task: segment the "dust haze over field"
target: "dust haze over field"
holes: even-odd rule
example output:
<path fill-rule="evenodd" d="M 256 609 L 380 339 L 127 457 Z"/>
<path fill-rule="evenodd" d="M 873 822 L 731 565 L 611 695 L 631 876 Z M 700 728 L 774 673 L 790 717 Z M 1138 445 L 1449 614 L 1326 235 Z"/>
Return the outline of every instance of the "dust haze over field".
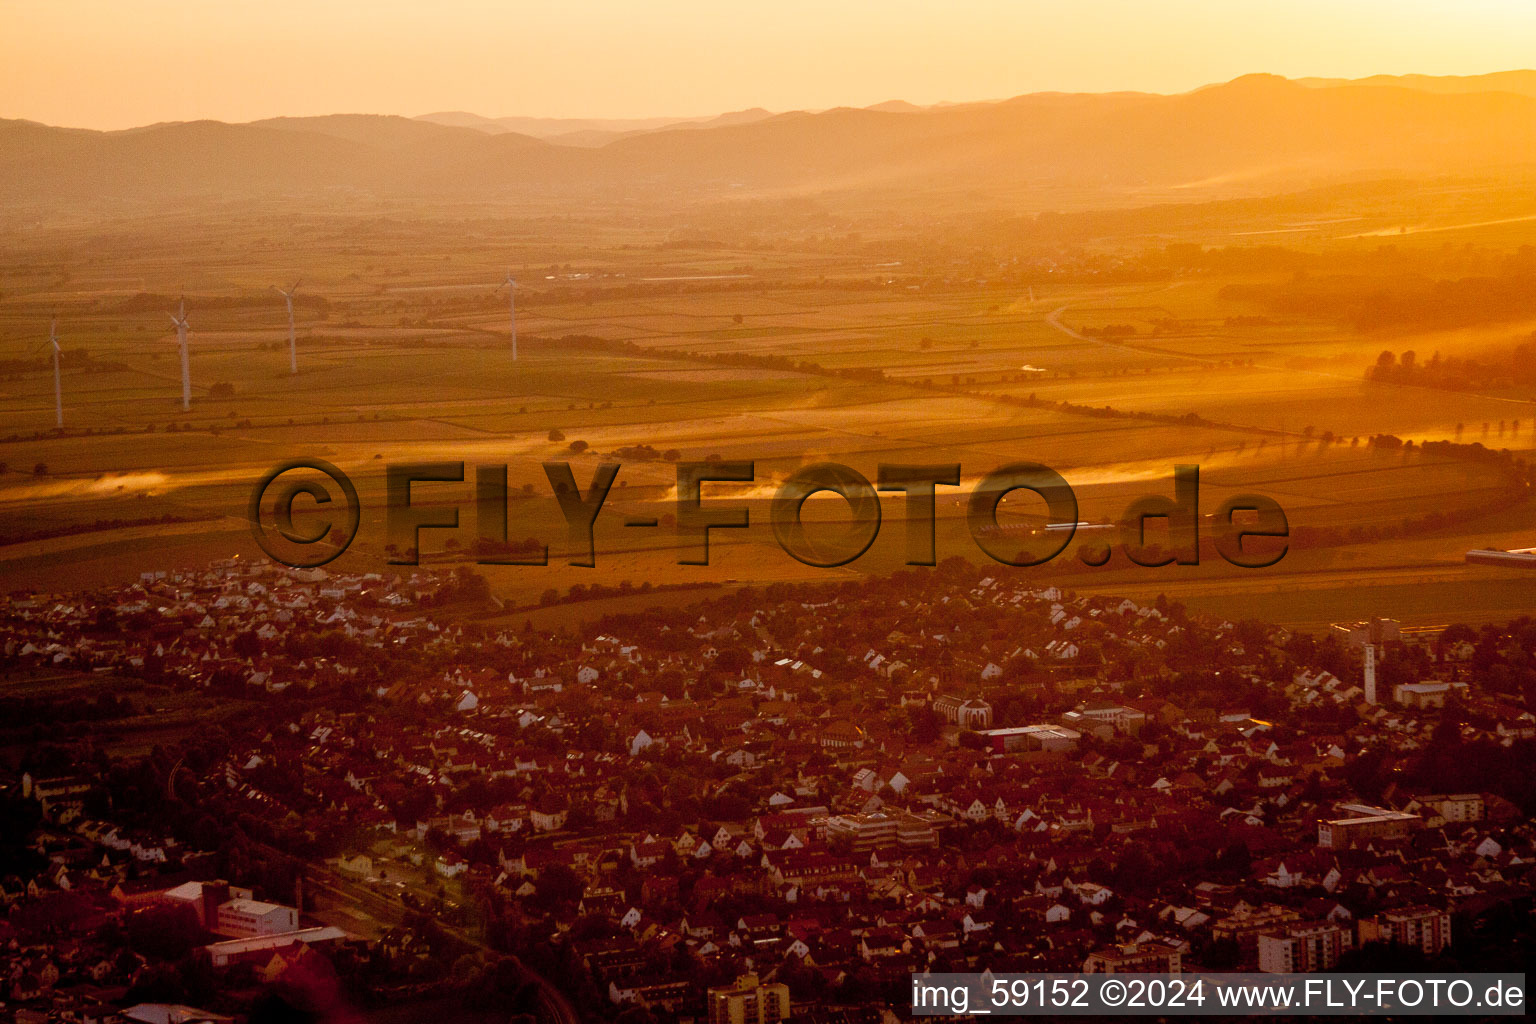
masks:
<path fill-rule="evenodd" d="M 1530 605 L 1520 572 L 1462 564 L 1467 548 L 1531 545 L 1530 458 L 1536 419 L 1536 73 L 1292 80 L 1257 74 L 1183 93 L 1034 93 L 996 102 L 620 119 L 357 115 L 169 123 L 113 133 L 0 121 L 0 562 L 15 586 L 91 585 L 224 555 L 260 556 L 242 520 L 251 484 L 286 457 L 323 457 L 353 475 L 364 502 L 362 533 L 336 567 L 387 571 L 382 511 L 385 463 L 442 460 L 509 465 L 511 536 L 550 544 L 550 566 L 483 569 L 507 609 L 527 609 L 551 588 L 829 578 L 899 569 L 905 553 L 902 497 L 886 495 L 883 529 L 865 557 L 837 571 L 804 567 L 775 547 L 765 513 L 776 483 L 810 461 L 841 461 L 873 480 L 878 463 L 961 463 L 964 486 L 940 489 L 938 555 L 985 559 L 964 526 L 966 495 L 984 473 L 1021 459 L 1053 466 L 1075 487 L 1083 521 L 1109 525 L 1135 497 L 1171 493 L 1174 464 L 1200 464 L 1202 513 L 1241 492 L 1272 496 L 1290 516 L 1291 551 L 1272 569 L 1240 570 L 1211 555 L 1197 567 L 1084 566 L 1073 554 L 1018 572 L 1095 592 L 1157 595 L 1306 626 L 1381 613 L 1425 623 L 1505 616 Z M 709 499 L 752 504 L 752 529 L 714 533 L 710 567 L 677 565 L 672 460 L 754 460 L 754 486 L 707 485 Z M 602 460 L 624 463 L 596 530 L 596 568 L 567 566 L 563 523 L 539 463 L 569 459 L 582 487 Z M 460 531 L 427 536 L 428 560 L 470 561 L 473 483 L 419 485 L 420 501 L 462 504 Z M 172 311 L 184 297 L 190 326 L 192 409 L 183 413 Z M 51 316 L 60 326 L 64 429 L 55 429 L 52 360 L 44 348 Z M 283 289 L 295 282 L 298 373 L 290 376 Z M 1026 548 L 1039 508 L 1015 496 L 1003 504 Z M 518 359 L 511 359 L 504 277 L 517 278 Z M 847 522 L 838 503 L 816 502 L 807 519 Z M 631 514 L 663 519 L 657 531 L 625 529 Z"/>

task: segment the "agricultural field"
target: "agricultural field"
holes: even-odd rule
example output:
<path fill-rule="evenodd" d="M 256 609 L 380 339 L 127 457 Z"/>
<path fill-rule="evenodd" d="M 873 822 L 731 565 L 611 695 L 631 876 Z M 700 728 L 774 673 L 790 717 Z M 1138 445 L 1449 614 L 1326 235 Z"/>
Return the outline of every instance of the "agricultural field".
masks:
<path fill-rule="evenodd" d="M 664 217 L 620 210 L 578 218 L 390 206 L 348 215 L 311 207 L 242 208 L 193 220 L 129 218 L 7 227 L 0 254 L 0 569 L 13 587 L 87 586 L 225 556 L 260 557 L 244 518 L 251 486 L 268 467 L 291 457 L 325 458 L 353 477 L 364 509 L 359 537 L 337 567 L 391 571 L 382 512 L 386 464 L 441 461 L 508 466 L 510 538 L 534 537 L 550 546 L 550 565 L 482 567 L 506 615 L 578 619 L 634 596 L 549 607 L 545 594 L 579 585 L 726 586 L 893 571 L 904 563 L 904 498 L 887 494 L 879 536 L 860 560 L 834 570 L 803 565 L 779 550 L 768 527 L 768 501 L 783 478 L 812 461 L 844 462 L 873 480 L 879 463 L 960 463 L 963 486 L 939 491 L 937 554 L 984 559 L 965 527 L 965 497 L 991 469 L 1025 459 L 1055 468 L 1073 486 L 1084 522 L 1109 525 L 1138 496 L 1171 493 L 1175 464 L 1200 465 L 1202 513 L 1241 493 L 1267 494 L 1285 508 L 1292 530 L 1329 533 L 1261 572 L 1221 561 L 1148 570 L 1118 559 L 1091 572 L 1069 552 L 1049 566 L 1007 570 L 1086 589 L 1156 594 L 1305 626 L 1369 613 L 1440 622 L 1447 607 L 1492 617 L 1528 605 L 1525 577 L 1461 562 L 1468 547 L 1530 545 L 1530 506 L 1511 463 L 1468 456 L 1473 442 L 1523 461 L 1536 443 L 1536 397 L 1511 386 L 1460 392 L 1367 379 L 1382 351 L 1478 355 L 1532 333 L 1527 320 L 1384 334 L 1317 316 L 1260 309 L 1240 289 L 1286 280 L 1237 258 L 1186 268 L 1165 254 L 1285 244 L 1314 265 L 1378 259 L 1383 242 L 1437 259 L 1448 243 L 1505 250 L 1536 236 L 1536 222 L 1481 218 L 1472 198 L 1457 222 L 1394 230 L 1352 198 L 1296 227 L 1294 212 L 1251 204 L 1215 231 L 1208 210 L 1148 235 L 1131 218 L 1067 245 L 966 244 L 961 226 L 893 224 L 874 212 L 836 217 L 769 205 L 753 232 L 718 211 L 686 239 Z M 672 463 L 618 454 L 640 444 L 684 460 L 753 460 L 753 485 L 706 484 L 706 498 L 751 505 L 751 529 L 713 532 L 710 567 L 678 565 Z M 596 569 L 566 565 L 565 528 L 540 463 L 569 460 L 582 487 L 605 459 L 624 463 L 595 531 Z M 463 562 L 476 533 L 471 482 L 418 485 L 418 503 L 460 506 L 460 529 L 424 535 L 427 558 Z M 190 328 L 192 410 L 180 410 L 177 341 L 168 316 L 184 297 Z M 53 428 L 53 375 L 44 348 L 51 316 L 59 319 L 65 429 Z M 806 518 L 830 533 L 847 526 L 847 506 L 825 494 L 807 504 Z M 294 310 L 299 370 L 290 375 L 282 288 L 302 278 Z M 518 277 L 518 358 L 511 358 L 504 274 Z M 1001 519 L 1037 520 L 1043 504 L 1019 493 L 1003 502 Z M 1410 449 L 1372 444 L 1378 434 L 1416 443 Z M 651 531 L 625 527 L 627 517 L 658 519 Z"/>

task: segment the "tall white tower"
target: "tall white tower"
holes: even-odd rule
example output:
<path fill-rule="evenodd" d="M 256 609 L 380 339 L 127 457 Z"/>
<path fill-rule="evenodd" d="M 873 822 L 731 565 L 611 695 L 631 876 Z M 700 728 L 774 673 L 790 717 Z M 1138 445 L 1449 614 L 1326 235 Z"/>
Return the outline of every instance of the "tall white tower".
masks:
<path fill-rule="evenodd" d="M 1364 682 L 1365 700 L 1367 704 L 1378 705 L 1376 682 L 1376 653 L 1374 644 L 1368 643 L 1364 647 Z"/>
<path fill-rule="evenodd" d="M 182 404 L 183 411 L 190 411 L 190 390 L 189 357 L 187 342 L 187 336 L 188 326 L 185 314 L 184 301 L 182 299 L 177 314 L 170 317 L 177 330 L 181 366 Z"/>
<path fill-rule="evenodd" d="M 288 322 L 288 329 L 290 348 L 290 374 L 297 374 L 295 329 L 294 322 L 293 297 L 300 282 L 296 281 L 288 290 L 272 287 L 285 299 Z"/>
<path fill-rule="evenodd" d="M 513 362 L 517 360 L 517 338 L 515 304 L 515 291 L 517 284 L 509 269 L 503 285 L 509 289 L 509 314 L 511 349 Z"/>
<path fill-rule="evenodd" d="M 49 344 L 52 350 L 52 355 L 55 389 L 56 425 L 59 429 L 63 428 L 62 396 L 61 383 L 61 351 L 56 332 L 56 318 L 51 322 Z"/>

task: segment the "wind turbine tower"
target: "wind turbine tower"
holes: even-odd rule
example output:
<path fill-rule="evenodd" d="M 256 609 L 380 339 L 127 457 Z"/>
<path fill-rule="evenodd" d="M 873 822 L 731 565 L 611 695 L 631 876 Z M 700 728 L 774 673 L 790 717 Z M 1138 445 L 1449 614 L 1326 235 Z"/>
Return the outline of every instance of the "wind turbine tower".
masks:
<path fill-rule="evenodd" d="M 190 391 L 189 358 L 187 339 L 188 324 L 185 318 L 184 299 L 180 302 L 177 315 L 170 317 L 177 330 L 181 366 L 182 400 L 183 411 L 190 411 Z"/>
<path fill-rule="evenodd" d="M 62 429 L 64 424 L 62 406 L 61 371 L 61 351 L 56 332 L 56 317 L 51 322 L 49 344 L 52 350 L 55 391 L 56 421 L 57 428 Z"/>
<path fill-rule="evenodd" d="M 287 291 L 273 286 L 285 300 L 288 320 L 288 328 L 290 347 L 290 374 L 297 374 L 296 347 L 293 302 L 293 297 L 301 281 L 296 281 Z"/>
<path fill-rule="evenodd" d="M 511 349 L 513 362 L 517 360 L 517 338 L 515 304 L 515 296 L 516 282 L 509 269 L 504 284 L 509 290 L 509 314 Z"/>

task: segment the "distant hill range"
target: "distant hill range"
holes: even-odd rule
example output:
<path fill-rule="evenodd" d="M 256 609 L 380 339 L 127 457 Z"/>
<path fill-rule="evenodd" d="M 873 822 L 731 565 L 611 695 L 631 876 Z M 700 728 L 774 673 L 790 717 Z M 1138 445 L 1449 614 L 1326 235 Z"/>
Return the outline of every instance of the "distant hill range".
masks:
<path fill-rule="evenodd" d="M 750 123 L 774 116 L 772 112 L 759 107 L 710 117 L 683 118 L 603 119 L 513 117 L 491 118 L 463 111 L 438 112 L 419 116 L 414 119 L 448 126 L 472 128 L 490 134 L 517 133 L 566 145 L 599 146 L 625 136 L 664 129 L 703 128 Z"/>
<path fill-rule="evenodd" d="M 1301 78 L 1294 81 L 1309 87 L 1324 88 L 1347 85 L 1393 87 L 1440 93 L 1472 93 L 1505 91 L 1527 96 L 1536 96 L 1536 70 L 1516 70 L 1473 76 L 1379 75 L 1360 79 Z"/>
<path fill-rule="evenodd" d="M 1468 173 L 1536 167 L 1536 71 L 1514 71 L 1470 78 L 1386 77 L 1344 82 L 1253 75 L 1179 95 L 1036 93 L 1001 101 L 920 107 L 894 100 L 871 108 L 781 113 L 753 110 L 701 119 L 599 120 L 487 118 L 465 113 L 438 113 L 418 118 L 366 115 L 278 118 L 241 124 L 207 121 L 159 124 L 114 133 L 60 128 L 19 120 L 0 121 L 0 201 L 11 204 L 116 198 L 177 201 L 347 194 L 497 200 L 565 195 L 669 196 L 887 188 L 995 193 L 1052 184 L 1112 190 L 1185 187 L 1215 194 L 1223 189 L 1280 187 L 1370 175 Z"/>

